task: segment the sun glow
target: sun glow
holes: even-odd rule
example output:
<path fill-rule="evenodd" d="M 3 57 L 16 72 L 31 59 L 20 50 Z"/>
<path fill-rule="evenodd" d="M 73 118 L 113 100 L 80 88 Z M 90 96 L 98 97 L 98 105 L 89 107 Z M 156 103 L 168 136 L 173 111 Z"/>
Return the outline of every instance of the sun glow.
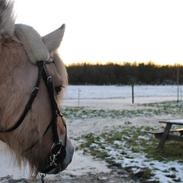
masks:
<path fill-rule="evenodd" d="M 182 0 L 137 0 L 114 0 L 95 0 L 91 1 L 81 0 L 54 0 L 54 4 L 47 0 L 34 0 L 30 1 L 20 0 L 15 2 L 15 11 L 17 15 L 17 22 L 25 23 L 31 25 L 39 31 L 41 35 L 45 34 L 62 25 L 62 23 L 66 23 L 66 31 L 63 42 L 59 50 L 62 57 L 66 64 L 68 64 L 85 61 L 106 63 L 109 62 L 147 62 L 152 61 L 158 64 L 170 64 L 183 63 L 183 35 L 182 16 L 183 18 L 182 4 Z"/>

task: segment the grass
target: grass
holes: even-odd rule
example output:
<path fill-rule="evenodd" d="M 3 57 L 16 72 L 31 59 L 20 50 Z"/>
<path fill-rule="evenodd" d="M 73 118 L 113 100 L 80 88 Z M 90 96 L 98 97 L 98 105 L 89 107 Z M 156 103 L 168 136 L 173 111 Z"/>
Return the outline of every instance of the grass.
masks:
<path fill-rule="evenodd" d="M 168 167 L 167 163 L 171 161 L 176 161 L 183 164 L 183 142 L 167 142 L 164 147 L 164 151 L 157 151 L 156 147 L 157 147 L 159 141 L 155 139 L 151 132 L 155 130 L 150 127 L 143 127 L 127 126 L 125 127 L 120 127 L 113 129 L 109 132 L 104 132 L 98 135 L 91 133 L 85 135 L 80 138 L 80 145 L 76 148 L 82 149 L 84 153 L 88 153 L 95 157 L 106 161 L 110 167 L 117 167 L 117 169 L 126 169 L 129 173 L 132 178 L 140 180 L 142 182 L 150 182 L 150 181 L 154 175 L 155 168 L 152 168 L 156 160 L 165 164 L 165 169 L 160 171 L 167 177 L 171 178 L 171 180 L 175 182 L 179 182 L 183 181 L 176 173 L 177 170 L 176 167 Z M 140 109 L 136 108 L 129 110 L 128 109 L 122 110 L 95 109 L 84 107 L 66 107 L 62 110 L 66 118 L 73 119 L 73 120 L 78 119 L 82 120 L 89 119 L 93 118 L 99 120 L 103 118 L 106 119 L 115 119 L 140 117 L 151 117 L 164 115 L 168 115 L 175 116 L 183 114 L 183 110 L 182 103 L 176 104 L 178 103 L 174 102 L 163 102 L 159 103 L 143 104 L 139 105 Z M 138 154 L 145 156 L 145 160 L 150 164 L 145 167 L 139 167 L 137 159 L 143 157 Z M 160 182 L 154 178 L 152 182 Z M 125 159 L 129 163 L 125 165 Z M 156 168 L 159 170 L 159 167 Z"/>
<path fill-rule="evenodd" d="M 135 153 L 145 153 L 147 157 L 151 158 L 155 160 L 163 161 L 178 160 L 182 162 L 183 162 L 183 142 L 167 141 L 163 150 L 164 151 L 160 151 L 156 149 L 157 146 L 159 141 L 151 134 L 149 132 L 154 130 L 153 128 L 147 127 L 127 127 L 119 129 L 116 131 L 114 130 L 109 133 L 110 132 L 103 133 L 99 136 L 97 136 L 92 133 L 89 134 L 81 137 L 85 140 L 81 143 L 80 148 L 84 149 L 89 152 L 91 151 L 89 150 L 96 151 L 96 157 L 98 157 L 98 153 L 101 153 L 97 150 L 105 150 L 107 146 L 111 146 L 115 148 L 116 149 L 126 150 L 126 149 L 130 150 Z"/>
<path fill-rule="evenodd" d="M 161 103 L 144 104 L 139 106 L 143 107 L 145 108 L 130 110 L 124 109 L 126 110 L 121 110 L 95 109 L 83 107 L 67 107 L 63 108 L 63 112 L 65 116 L 66 117 L 72 119 L 80 119 L 97 118 L 95 117 L 102 118 L 112 118 L 119 119 L 122 117 L 132 118 L 135 117 L 151 117 L 155 115 L 163 115 L 170 114 L 174 115 L 181 114 L 183 113 L 183 109 L 182 104 L 178 104 L 175 102 L 163 102 Z"/>
<path fill-rule="evenodd" d="M 176 160 L 183 164 L 183 143 L 179 142 L 168 142 L 166 143 L 163 151 L 157 151 L 156 147 L 157 147 L 159 140 L 155 139 L 153 135 L 148 132 L 155 130 L 149 127 L 127 127 L 123 128 L 119 128 L 110 132 L 105 132 L 98 136 L 92 133 L 88 134 L 89 135 L 82 136 L 82 142 L 79 147 L 79 148 L 84 150 L 85 153 L 88 153 L 95 157 L 106 161 L 109 166 L 114 166 L 120 168 L 126 169 L 133 178 L 138 178 L 139 176 L 142 181 L 150 179 L 153 175 L 152 169 L 148 167 L 142 168 L 134 167 L 133 163 L 137 160 L 135 160 L 136 153 L 144 154 L 149 162 L 153 160 L 157 160 L 161 162 L 167 162 Z M 124 167 L 122 161 L 125 157 L 130 162 L 128 166 Z M 172 179 L 176 179 L 176 177 L 172 177 Z M 136 172 L 132 171 L 135 168 Z M 176 169 L 173 166 L 172 169 Z M 166 176 L 171 176 L 170 174 Z"/>

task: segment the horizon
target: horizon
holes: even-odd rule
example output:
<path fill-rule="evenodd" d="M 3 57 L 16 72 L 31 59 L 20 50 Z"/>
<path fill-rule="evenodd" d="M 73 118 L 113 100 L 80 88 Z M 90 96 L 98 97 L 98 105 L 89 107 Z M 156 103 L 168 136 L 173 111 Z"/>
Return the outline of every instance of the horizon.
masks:
<path fill-rule="evenodd" d="M 66 64 L 67 67 L 72 66 L 77 66 L 86 64 L 87 65 L 109 65 L 111 64 L 118 65 L 122 66 L 126 64 L 129 64 L 133 66 L 133 65 L 137 65 L 137 66 L 141 64 L 148 65 L 153 65 L 161 67 L 164 66 L 173 66 L 171 67 L 177 66 L 182 67 L 183 65 L 183 63 L 166 64 L 161 63 L 157 63 L 150 60 L 150 61 L 145 62 L 141 61 L 143 62 L 139 62 L 133 61 L 134 62 L 126 61 L 109 61 L 105 62 L 97 61 L 99 62 L 89 61 L 78 61 L 74 63 L 72 63 Z"/>
<path fill-rule="evenodd" d="M 22 23 L 32 25 L 42 36 L 61 26 L 62 23 L 66 23 L 66 30 L 62 44 L 58 51 L 66 65 L 73 63 L 81 62 L 83 60 L 89 61 L 95 63 L 99 61 L 102 63 L 106 63 L 112 60 L 119 62 L 125 61 L 128 62 L 146 62 L 152 61 L 158 64 L 165 65 L 171 65 L 183 63 L 183 29 L 182 22 L 183 12 L 181 8 L 182 2 L 181 0 L 174 1 L 174 0 L 118 0 L 101 0 L 99 1 L 95 0 L 91 1 L 81 0 L 76 1 L 72 0 L 55 0 L 51 3 L 47 0 L 34 0 L 30 1 L 20 0 L 15 2 L 15 6 L 14 11 L 17 18 L 15 23 Z"/>

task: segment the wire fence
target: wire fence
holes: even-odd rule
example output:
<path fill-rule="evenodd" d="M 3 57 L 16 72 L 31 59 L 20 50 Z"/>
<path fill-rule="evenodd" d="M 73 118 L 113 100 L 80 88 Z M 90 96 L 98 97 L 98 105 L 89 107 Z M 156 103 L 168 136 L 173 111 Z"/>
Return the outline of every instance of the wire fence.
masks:
<path fill-rule="evenodd" d="M 68 86 L 64 99 L 67 103 L 67 101 L 72 101 L 78 106 L 82 105 L 83 102 L 90 101 L 103 101 L 107 100 L 109 104 L 111 99 L 111 101 L 115 102 L 116 100 L 116 102 L 120 100 L 121 102 L 134 103 L 153 102 L 164 101 L 168 101 L 173 100 L 178 102 L 182 101 L 183 97 L 183 92 L 182 85 L 150 85 L 120 86 L 109 86 L 77 85 L 70 85 L 72 86 Z"/>

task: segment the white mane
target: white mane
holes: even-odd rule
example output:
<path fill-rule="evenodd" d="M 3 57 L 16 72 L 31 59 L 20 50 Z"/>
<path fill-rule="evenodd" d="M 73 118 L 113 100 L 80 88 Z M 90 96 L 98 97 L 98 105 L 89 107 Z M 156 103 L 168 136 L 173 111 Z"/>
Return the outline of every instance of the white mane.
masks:
<path fill-rule="evenodd" d="M 13 14 L 13 2 L 11 2 L 8 0 L 0 0 L 0 40 L 3 37 L 12 37 L 14 32 L 14 28 L 15 20 Z"/>

